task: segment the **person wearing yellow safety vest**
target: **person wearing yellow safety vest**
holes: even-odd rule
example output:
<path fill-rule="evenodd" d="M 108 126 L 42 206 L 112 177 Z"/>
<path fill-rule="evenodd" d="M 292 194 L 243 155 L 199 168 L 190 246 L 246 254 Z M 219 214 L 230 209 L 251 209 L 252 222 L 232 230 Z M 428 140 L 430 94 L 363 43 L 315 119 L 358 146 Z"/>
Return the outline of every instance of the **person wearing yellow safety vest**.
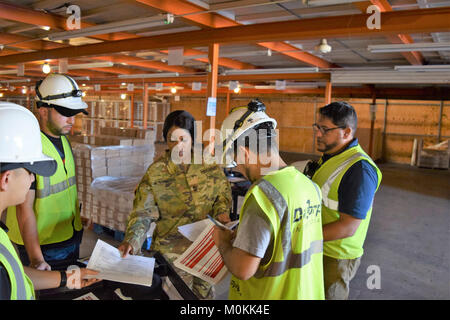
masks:
<path fill-rule="evenodd" d="M 51 176 L 56 170 L 56 161 L 42 153 L 42 149 L 39 132 L 39 125 L 37 120 L 31 112 L 25 108 L 12 103 L 0 102 L 0 213 L 9 206 L 16 205 L 24 201 L 30 186 L 34 179 L 33 173 L 43 176 Z M 20 261 L 15 249 L 8 237 L 8 229 L 0 219 L 0 300 L 28 300 L 36 298 L 34 290 L 54 288 L 65 286 L 72 288 L 81 288 L 96 282 L 96 279 L 84 280 L 83 276 L 98 274 L 94 271 L 86 269 L 76 269 L 81 272 L 71 271 L 43 271 L 24 266 Z"/>
<path fill-rule="evenodd" d="M 64 268 L 68 265 L 73 264 L 79 257 L 79 250 L 83 230 L 80 215 L 80 207 L 78 201 L 75 170 L 75 162 L 69 141 L 66 136 L 70 131 L 74 123 L 75 115 L 81 112 L 86 113 L 87 104 L 81 100 L 82 93 L 75 81 L 69 76 L 61 74 L 51 74 L 36 84 L 36 104 L 40 118 L 41 137 L 43 153 L 55 159 L 57 163 L 57 170 L 52 176 L 48 177 L 37 175 L 35 181 L 27 195 L 25 202 L 15 207 L 9 207 L 7 214 L 7 224 L 11 241 L 17 245 L 22 263 L 41 270 L 50 270 L 54 268 Z"/>
<path fill-rule="evenodd" d="M 319 161 L 313 165 L 308 165 L 304 172 L 316 183 L 320 186 L 323 198 L 322 211 L 324 246 L 324 275 L 326 299 L 348 299 L 350 282 L 357 272 L 363 252 L 363 246 L 371 217 L 373 200 L 382 178 L 382 174 L 375 163 L 363 150 L 355 137 L 357 126 L 357 116 L 353 107 L 345 102 L 334 102 L 319 109 L 319 117 L 313 128 L 316 135 L 317 150 L 324 153 Z"/>
<path fill-rule="evenodd" d="M 266 115 L 264 104 L 257 99 L 251 101 L 247 107 L 234 108 L 222 124 L 223 154 L 224 161 L 227 166 L 235 165 L 240 172 L 253 183 L 246 195 L 241 209 L 238 229 L 234 232 L 215 226 L 213 237 L 226 266 L 232 275 L 229 292 L 229 299 L 247 299 L 256 300 L 283 299 L 300 300 L 324 299 L 323 266 L 322 248 L 323 244 L 321 210 L 321 192 L 317 185 L 292 166 L 288 166 L 280 157 L 276 140 L 276 121 Z"/>

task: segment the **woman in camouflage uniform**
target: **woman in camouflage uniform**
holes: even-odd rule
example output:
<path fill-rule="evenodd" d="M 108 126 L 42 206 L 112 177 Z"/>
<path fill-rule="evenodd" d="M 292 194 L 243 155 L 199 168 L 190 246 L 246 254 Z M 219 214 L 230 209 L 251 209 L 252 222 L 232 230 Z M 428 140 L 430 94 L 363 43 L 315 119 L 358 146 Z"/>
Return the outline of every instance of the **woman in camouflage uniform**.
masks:
<path fill-rule="evenodd" d="M 150 166 L 136 189 L 133 209 L 128 218 L 126 234 L 123 243 L 118 247 L 125 257 L 129 253 L 138 254 L 152 222 L 156 221 L 156 228 L 153 234 L 151 249 L 162 253 L 171 263 L 190 246 L 191 242 L 185 238 L 178 232 L 177 227 L 186 224 L 205 219 L 208 213 L 223 222 L 228 222 L 231 203 L 231 189 L 222 169 L 218 165 L 206 164 L 193 164 L 191 158 L 194 137 L 194 130 L 195 120 L 187 111 L 178 110 L 169 114 L 165 121 L 163 129 L 163 136 L 169 147 L 165 154 Z M 202 299 L 212 299 L 214 295 L 214 289 L 210 284 L 196 277 L 185 277 L 184 278 L 197 296 Z"/>

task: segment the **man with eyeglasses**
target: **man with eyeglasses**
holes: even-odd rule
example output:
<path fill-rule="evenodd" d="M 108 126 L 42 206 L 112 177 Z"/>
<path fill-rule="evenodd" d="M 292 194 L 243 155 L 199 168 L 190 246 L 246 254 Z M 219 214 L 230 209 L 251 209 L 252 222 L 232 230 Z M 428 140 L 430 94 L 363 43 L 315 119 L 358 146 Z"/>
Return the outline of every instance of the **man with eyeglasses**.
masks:
<path fill-rule="evenodd" d="M 359 266 L 361 257 L 363 253 L 363 246 L 371 216 L 373 200 L 382 178 L 381 172 L 371 158 L 364 152 L 355 136 L 357 125 L 357 116 L 353 107 L 345 102 L 334 102 L 319 109 L 319 115 L 318 122 L 313 125 L 316 138 L 317 150 L 324 153 L 316 165 L 306 167 L 305 172 L 322 189 L 322 215 L 324 246 L 323 259 L 325 290 L 325 298 L 329 300 L 348 299 L 350 281 L 354 277 Z"/>
<path fill-rule="evenodd" d="M 39 270 L 64 269 L 69 265 L 74 264 L 79 257 L 79 250 L 83 230 L 81 222 L 76 182 L 74 156 L 67 136 L 75 122 L 75 115 L 81 112 L 86 113 L 87 104 L 80 99 L 82 95 L 77 84 L 71 77 L 61 74 L 51 74 L 36 84 L 36 104 L 40 118 L 42 149 L 43 153 L 55 159 L 57 164 L 57 170 L 52 176 L 46 177 L 37 174 L 24 203 L 8 208 L 6 222 L 9 229 L 9 237 L 17 246 L 20 258 L 23 264 Z"/>

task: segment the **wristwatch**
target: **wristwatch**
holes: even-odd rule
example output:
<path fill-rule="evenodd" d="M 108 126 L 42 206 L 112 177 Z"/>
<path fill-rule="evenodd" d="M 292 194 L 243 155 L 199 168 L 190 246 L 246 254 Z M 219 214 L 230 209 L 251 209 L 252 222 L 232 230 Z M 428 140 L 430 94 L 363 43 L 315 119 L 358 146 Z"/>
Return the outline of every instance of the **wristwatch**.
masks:
<path fill-rule="evenodd" d="M 61 279 L 59 287 L 65 287 L 67 282 L 67 276 L 66 271 L 60 271 L 61 277 Z"/>

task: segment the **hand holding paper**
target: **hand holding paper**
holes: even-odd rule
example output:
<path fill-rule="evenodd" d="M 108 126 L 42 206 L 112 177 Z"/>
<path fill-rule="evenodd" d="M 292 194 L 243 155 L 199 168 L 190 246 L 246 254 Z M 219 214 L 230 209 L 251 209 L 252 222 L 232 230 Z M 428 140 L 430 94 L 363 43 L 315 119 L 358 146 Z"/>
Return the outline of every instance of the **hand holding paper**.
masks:
<path fill-rule="evenodd" d="M 99 271 L 95 278 L 120 282 L 136 284 L 140 285 L 151 286 L 152 282 L 155 259 L 153 258 L 130 255 L 125 258 L 122 258 L 119 250 L 112 246 L 101 240 L 98 240 L 88 264 L 87 268 Z"/>

